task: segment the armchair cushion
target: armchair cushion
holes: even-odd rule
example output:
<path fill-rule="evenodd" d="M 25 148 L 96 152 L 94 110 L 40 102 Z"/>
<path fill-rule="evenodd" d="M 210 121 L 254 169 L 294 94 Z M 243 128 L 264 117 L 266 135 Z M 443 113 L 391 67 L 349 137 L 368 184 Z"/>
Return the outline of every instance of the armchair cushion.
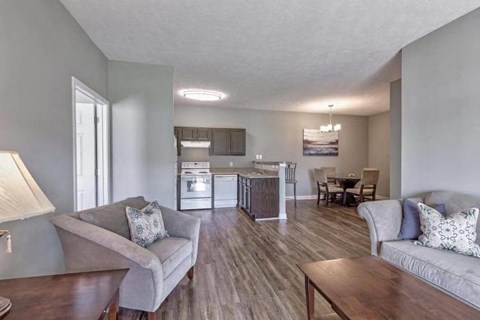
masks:
<path fill-rule="evenodd" d="M 168 277 L 184 260 L 188 258 L 190 262 L 192 253 L 193 247 L 192 241 L 184 238 L 174 237 L 168 237 L 170 238 L 165 238 L 154 243 L 146 249 L 157 255 L 162 265 L 163 271 L 163 275 L 164 279 Z"/>
<path fill-rule="evenodd" d="M 127 206 L 133 207 L 139 209 L 143 208 L 148 205 L 144 198 L 140 196 L 141 197 L 130 198 L 117 202 L 111 204 L 98 207 L 78 212 L 78 216 L 80 220 L 84 221 L 115 233 L 124 237 L 125 238 L 130 239 L 130 231 L 125 213 L 125 210 Z"/>
<path fill-rule="evenodd" d="M 154 242 L 169 236 L 165 228 L 160 207 L 157 201 L 154 201 L 142 209 L 137 209 L 130 207 L 126 207 L 126 214 L 130 231 L 131 240 L 143 247 L 147 247 L 154 243 Z"/>

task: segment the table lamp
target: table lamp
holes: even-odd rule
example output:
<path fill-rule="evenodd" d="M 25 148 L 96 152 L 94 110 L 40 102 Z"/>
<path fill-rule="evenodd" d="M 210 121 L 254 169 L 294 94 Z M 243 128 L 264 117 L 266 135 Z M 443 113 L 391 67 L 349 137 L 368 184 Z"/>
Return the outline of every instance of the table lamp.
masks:
<path fill-rule="evenodd" d="M 17 153 L 9 151 L 0 151 L 0 223 L 14 220 L 23 219 L 52 212 L 56 209 L 41 190 L 30 174 Z M 8 230 L 0 230 L 0 238 L 6 235 L 7 244 L 6 253 L 12 253 L 12 243 L 11 236 Z M 0 307 L 0 315 L 4 314 L 12 306 L 8 299 L 0 297 L 0 302 L 4 301 Z"/>

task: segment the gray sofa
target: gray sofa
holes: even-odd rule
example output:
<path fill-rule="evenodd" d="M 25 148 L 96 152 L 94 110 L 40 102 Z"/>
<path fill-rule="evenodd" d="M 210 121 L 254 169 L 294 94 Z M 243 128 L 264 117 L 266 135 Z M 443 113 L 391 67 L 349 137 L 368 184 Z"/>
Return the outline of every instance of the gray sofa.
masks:
<path fill-rule="evenodd" d="M 371 243 L 371 253 L 419 277 L 446 292 L 475 307 L 480 309 L 480 259 L 444 250 L 435 249 L 414 245 L 412 240 L 397 240 L 397 236 L 400 230 L 402 219 L 402 200 L 386 200 L 362 203 L 358 208 L 358 213 L 367 221 L 370 233 Z M 409 199 L 415 202 L 423 202 L 432 207 L 441 203 L 446 204 L 447 214 L 472 207 L 480 207 L 480 198 L 447 191 L 430 192 L 424 199 Z M 480 233 L 480 222 L 477 226 L 477 233 Z M 480 243 L 480 235 L 475 242 Z"/>
<path fill-rule="evenodd" d="M 148 312 L 149 319 L 154 319 L 156 310 L 184 276 L 188 273 L 189 278 L 193 278 L 193 268 L 197 259 L 200 219 L 188 215 L 165 207 L 161 208 L 165 226 L 170 237 L 158 241 L 147 248 L 140 247 L 129 239 L 129 231 L 125 211 L 126 206 L 142 209 L 149 204 L 143 197 L 125 199 L 119 202 L 85 211 L 60 215 L 52 219 L 61 241 L 63 248 L 66 268 L 68 272 L 87 271 L 121 268 L 131 268 L 120 288 L 120 306 L 131 309 L 140 310 Z"/>

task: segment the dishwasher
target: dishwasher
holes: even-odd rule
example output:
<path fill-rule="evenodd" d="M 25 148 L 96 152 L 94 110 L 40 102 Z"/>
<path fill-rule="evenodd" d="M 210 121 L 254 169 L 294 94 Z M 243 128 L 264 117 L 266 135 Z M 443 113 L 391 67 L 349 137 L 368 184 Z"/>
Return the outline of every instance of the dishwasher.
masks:
<path fill-rule="evenodd" d="M 236 207 L 237 203 L 237 175 L 214 175 L 214 208 L 223 208 Z"/>

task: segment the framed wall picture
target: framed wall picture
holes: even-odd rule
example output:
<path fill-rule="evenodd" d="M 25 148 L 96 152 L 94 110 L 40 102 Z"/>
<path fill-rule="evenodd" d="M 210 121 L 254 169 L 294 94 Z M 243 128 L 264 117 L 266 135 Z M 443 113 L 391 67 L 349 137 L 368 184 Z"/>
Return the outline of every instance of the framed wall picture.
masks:
<path fill-rule="evenodd" d="M 318 129 L 303 129 L 303 156 L 338 156 L 338 149 L 339 143 L 338 132 L 322 132 Z"/>

